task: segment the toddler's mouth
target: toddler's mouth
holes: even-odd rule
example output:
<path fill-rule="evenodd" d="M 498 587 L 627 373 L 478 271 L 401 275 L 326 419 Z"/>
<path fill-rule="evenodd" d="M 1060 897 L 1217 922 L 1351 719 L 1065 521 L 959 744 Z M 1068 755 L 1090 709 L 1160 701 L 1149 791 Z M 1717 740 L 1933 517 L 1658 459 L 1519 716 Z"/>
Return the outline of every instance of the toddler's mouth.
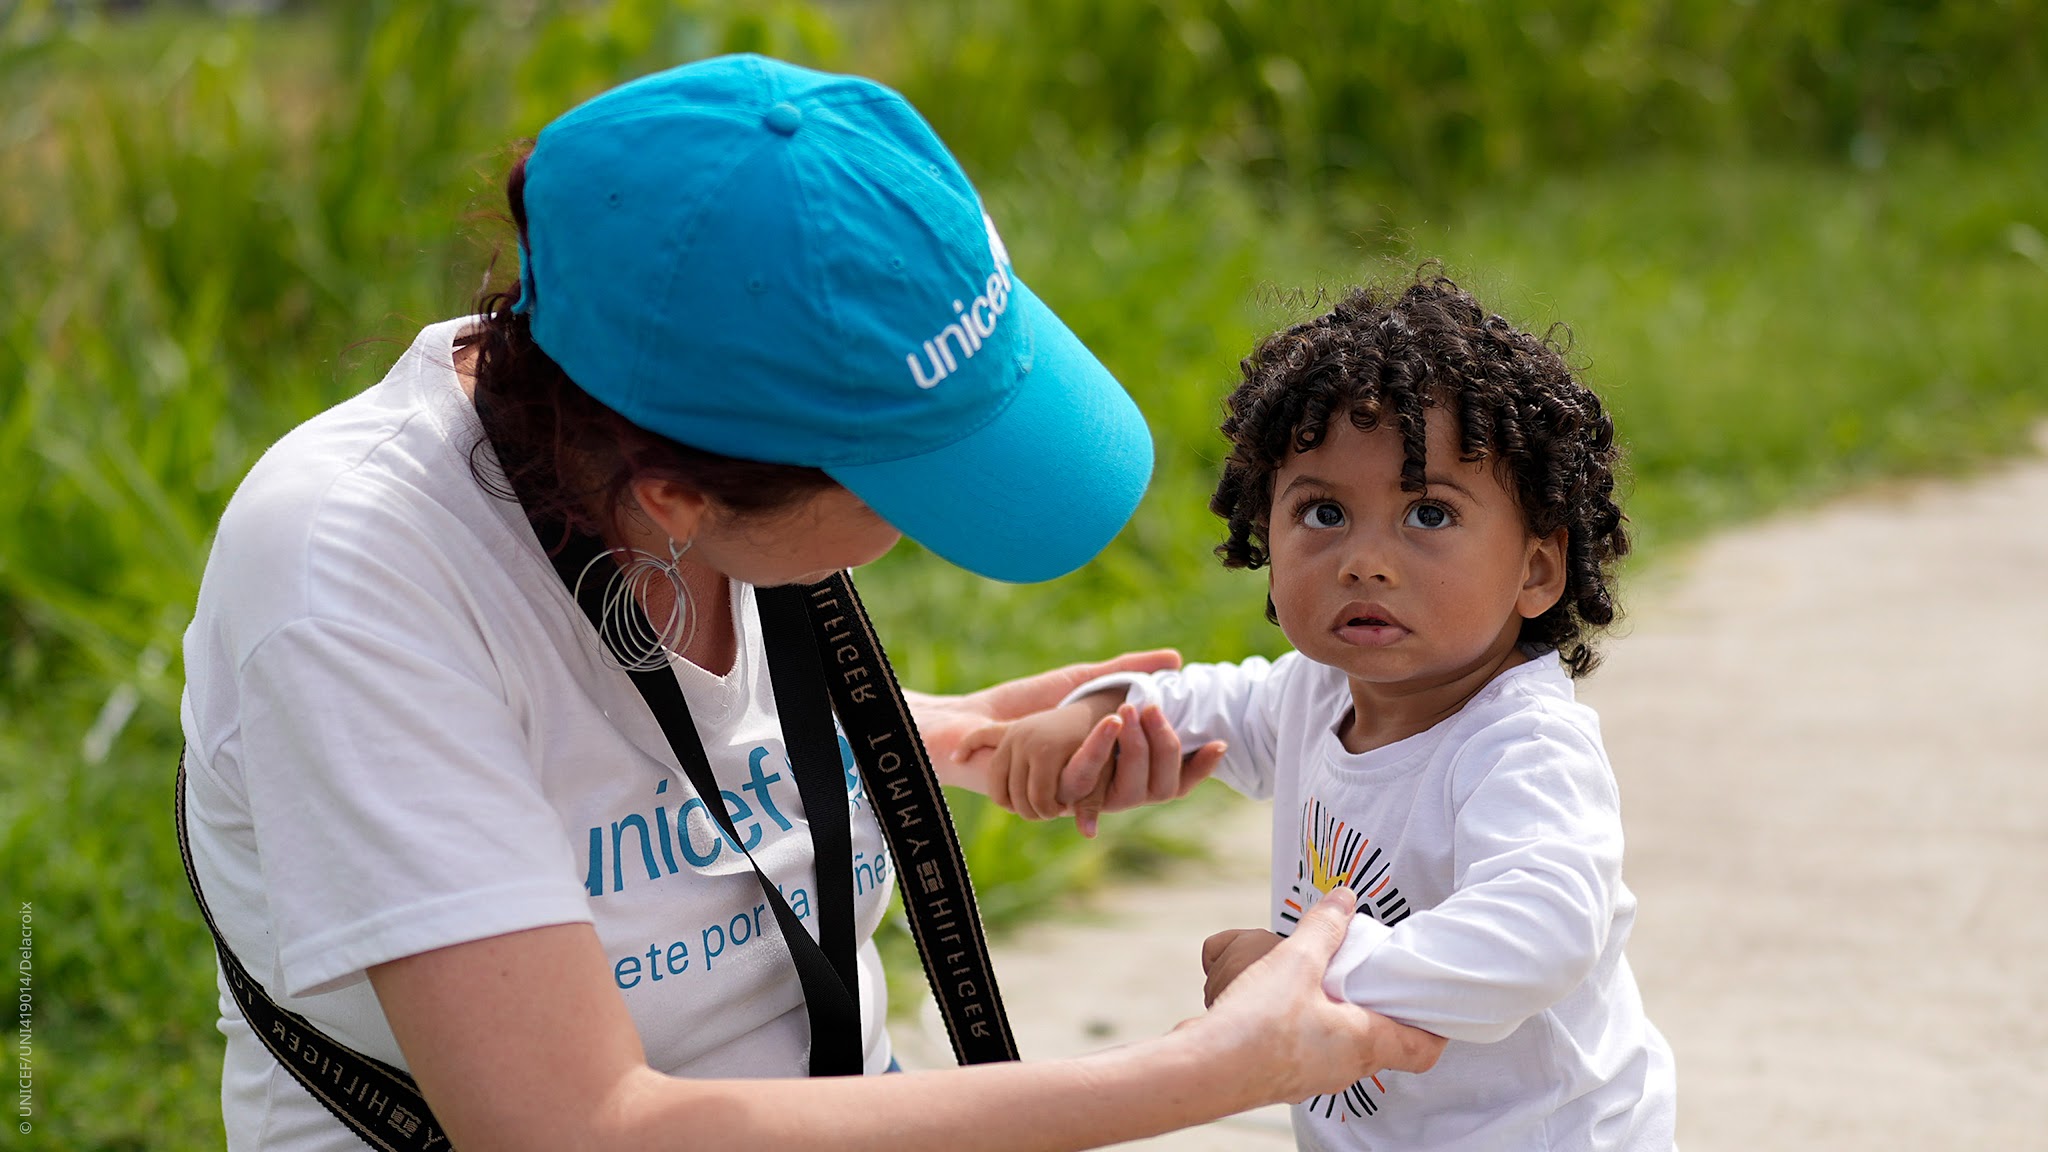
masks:
<path fill-rule="evenodd" d="M 1401 623 L 1387 606 L 1376 601 L 1353 601 L 1342 606 L 1338 618 L 1345 627 L 1400 627 Z"/>
<path fill-rule="evenodd" d="M 1385 606 L 1372 602 L 1354 602 L 1343 607 L 1335 627 L 1337 637 L 1347 643 L 1368 647 L 1380 647 L 1396 642 L 1407 634 L 1407 628 Z"/>

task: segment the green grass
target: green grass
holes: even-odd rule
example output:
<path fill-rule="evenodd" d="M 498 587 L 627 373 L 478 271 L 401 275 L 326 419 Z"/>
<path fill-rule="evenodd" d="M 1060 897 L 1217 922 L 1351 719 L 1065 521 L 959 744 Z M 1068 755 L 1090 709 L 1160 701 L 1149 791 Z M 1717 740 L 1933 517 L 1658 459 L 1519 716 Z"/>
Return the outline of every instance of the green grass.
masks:
<path fill-rule="evenodd" d="M 960 0 L 852 6 L 869 18 L 861 44 L 970 158 L 1006 166 L 1019 142 L 1089 151 L 1117 163 L 1197 166 L 1251 180 L 1278 202 L 1307 188 L 1334 193 L 1363 182 L 1435 195 L 1628 161 L 1647 151 L 1868 158 L 1900 140 L 1929 136 L 1978 142 L 2010 136 L 2015 111 L 2039 108 L 2048 8 L 2038 0 L 1967 6 L 1910 0 L 1810 0 L 1796 4 L 1727 3 L 1722 0 L 1391 0 L 1347 4 L 1316 0 L 1035 0 L 1031 4 Z"/>
<path fill-rule="evenodd" d="M 922 682 L 1021 671 L 1067 655 L 1171 643 L 1206 658 L 1275 650 L 1282 639 L 1260 616 L 1259 576 L 1224 571 L 1205 552 L 1221 535 L 1205 506 L 1222 446 L 1214 427 L 1239 359 L 1261 333 L 1309 314 L 1298 298 L 1370 278 L 1397 281 L 1434 256 L 1493 307 L 1532 331 L 1568 324 L 1572 359 L 1611 403 L 1629 459 L 1631 525 L 1650 557 L 1713 527 L 1884 476 L 1954 470 L 2025 445 L 2030 425 L 2048 410 L 2048 374 L 2018 349 L 2048 303 L 2048 165 L 2028 148 L 1965 156 L 1930 147 L 1900 154 L 1879 173 L 1832 165 L 1668 157 L 1594 175 L 1568 176 L 1383 220 L 1368 240 L 1326 234 L 1312 209 L 1275 220 L 1252 210 L 1234 188 L 1196 182 L 1163 196 L 1090 185 L 1076 172 L 995 193 L 1020 267 L 1127 384 L 1151 419 L 1162 447 L 1158 474 L 1136 521 L 1102 558 L 1078 575 L 1046 586 L 991 586 L 899 548 L 868 580 L 878 612 L 910 619 L 918 606 L 966 604 L 964 629 L 895 629 L 899 664 Z"/>
<path fill-rule="evenodd" d="M 929 84 L 901 40 L 842 28 L 802 6 L 543 6 L 517 26 L 478 6 L 367 4 L 347 15 L 230 22 L 178 12 L 35 39 L 0 10 L 0 244 L 11 290 L 0 294 L 0 645 L 0 896 L 36 904 L 38 1135 L 51 1148 L 219 1147 L 209 944 L 184 888 L 169 825 L 170 766 L 177 747 L 178 644 L 218 510 L 258 451 L 290 425 L 374 380 L 419 324 L 464 309 L 503 230 L 489 223 L 505 143 L 611 79 L 704 50 L 756 46 Z M 1612 403 L 1631 461 L 1630 516 L 1650 562 L 1721 524 L 1812 501 L 1874 477 L 1953 470 L 2019 447 L 2048 404 L 2029 338 L 2048 302 L 2048 162 L 2024 132 L 1900 138 L 1881 156 L 1668 148 L 1576 167 L 1499 169 L 1466 156 L 1416 184 L 1320 176 L 1298 195 L 1264 169 L 1087 137 L 1084 108 L 1058 108 L 1066 120 L 1000 147 L 979 139 L 974 168 L 1021 272 L 1125 381 L 1156 428 L 1160 465 L 1132 527 L 1080 574 L 1024 588 L 979 581 L 905 544 L 861 578 L 905 682 L 945 690 L 1128 648 L 1175 644 L 1199 659 L 1278 651 L 1282 638 L 1261 616 L 1262 577 L 1220 569 L 1206 502 L 1221 447 L 1213 430 L 1238 360 L 1260 334 L 1306 316 L 1316 294 L 1368 277 L 1398 279 L 1435 256 L 1497 309 L 1530 328 L 1569 323 L 1577 362 Z M 966 795 L 954 804 L 989 919 L 1013 926 L 1106 875 L 1201 845 L 1200 812 L 1113 818 L 1102 842 L 1083 843 L 1065 826 L 1023 824 Z M 1045 45 L 1023 45 L 1040 71 L 1065 67 Z"/>
<path fill-rule="evenodd" d="M 2021 446 L 2048 393 L 2048 373 L 2014 350 L 2048 307 L 2048 270 L 2040 239 L 2048 227 L 2048 188 L 2039 158 L 2025 151 L 1964 157 L 1925 147 L 1898 156 L 1881 172 L 1784 164 L 1665 163 L 1551 184 L 1530 197 L 1474 201 L 1457 222 L 1430 231 L 1419 243 L 1498 280 L 1528 320 L 1571 323 L 1589 376 L 1611 401 L 1637 478 L 1631 513 L 1651 544 L 1683 539 L 1715 524 L 1882 475 L 1950 469 Z"/>

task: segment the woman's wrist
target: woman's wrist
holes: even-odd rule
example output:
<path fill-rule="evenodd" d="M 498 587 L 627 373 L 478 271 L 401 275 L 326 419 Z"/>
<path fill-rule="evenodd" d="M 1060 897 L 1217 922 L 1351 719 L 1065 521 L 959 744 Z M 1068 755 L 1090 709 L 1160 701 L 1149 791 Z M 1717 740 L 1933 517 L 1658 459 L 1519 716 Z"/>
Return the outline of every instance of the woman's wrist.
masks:
<path fill-rule="evenodd" d="M 1259 1048 L 1260 1032 L 1231 1020 L 1207 1014 L 1186 1020 L 1165 1035 L 1146 1042 L 1166 1050 L 1157 1058 L 1183 1086 L 1214 1109 L 1213 1119 L 1283 1101 L 1281 1087 L 1270 1074 L 1274 1059 Z"/>

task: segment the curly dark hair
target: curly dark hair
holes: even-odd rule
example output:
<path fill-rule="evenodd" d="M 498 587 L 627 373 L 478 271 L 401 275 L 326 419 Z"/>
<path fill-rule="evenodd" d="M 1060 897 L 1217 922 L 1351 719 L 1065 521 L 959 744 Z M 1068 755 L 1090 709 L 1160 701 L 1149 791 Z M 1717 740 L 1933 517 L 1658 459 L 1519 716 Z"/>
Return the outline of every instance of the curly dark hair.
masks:
<path fill-rule="evenodd" d="M 1520 643 L 1557 650 L 1571 677 L 1583 676 L 1599 663 L 1587 636 L 1615 620 L 1612 569 L 1630 546 L 1614 491 L 1619 454 L 1612 423 L 1599 398 L 1574 375 L 1555 342 L 1520 331 L 1443 275 L 1422 274 L 1400 292 L 1376 288 L 1354 289 L 1326 313 L 1268 337 L 1241 363 L 1242 381 L 1228 398 L 1222 430 L 1232 445 L 1210 507 L 1228 523 L 1228 538 L 1215 550 L 1227 567 L 1256 569 L 1266 564 L 1273 477 L 1288 458 L 1317 447 L 1339 413 L 1366 432 L 1389 420 L 1404 444 L 1403 490 L 1424 490 L 1426 408 L 1436 407 L 1455 416 L 1462 461 L 1492 460 L 1517 500 L 1529 532 L 1540 537 L 1566 529 L 1565 590 L 1554 607 L 1521 625 Z M 1269 599 L 1267 619 L 1277 620 Z"/>

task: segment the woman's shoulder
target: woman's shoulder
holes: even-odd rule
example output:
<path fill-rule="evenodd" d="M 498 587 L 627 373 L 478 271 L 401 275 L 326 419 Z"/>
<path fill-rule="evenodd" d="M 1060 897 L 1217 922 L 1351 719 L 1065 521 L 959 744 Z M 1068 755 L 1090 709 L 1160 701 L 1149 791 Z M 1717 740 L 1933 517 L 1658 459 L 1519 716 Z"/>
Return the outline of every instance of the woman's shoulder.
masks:
<path fill-rule="evenodd" d="M 467 406 L 446 363 L 446 324 L 425 331 L 382 381 L 301 423 L 271 446 L 244 477 L 224 510 L 208 557 L 199 612 L 227 611 L 270 629 L 322 612 L 340 594 L 343 602 L 373 604 L 379 584 L 462 569 L 468 553 L 505 534 L 505 519 L 471 468 L 471 451 L 476 442 L 473 411 L 465 421 L 456 406 Z"/>

